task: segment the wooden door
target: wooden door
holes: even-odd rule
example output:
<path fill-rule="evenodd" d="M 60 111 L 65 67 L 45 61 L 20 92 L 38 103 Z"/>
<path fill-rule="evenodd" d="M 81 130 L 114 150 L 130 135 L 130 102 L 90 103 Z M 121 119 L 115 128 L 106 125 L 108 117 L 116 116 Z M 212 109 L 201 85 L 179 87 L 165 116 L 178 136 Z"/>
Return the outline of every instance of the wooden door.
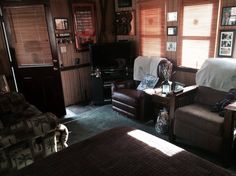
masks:
<path fill-rule="evenodd" d="M 18 4 L 12 6 L 8 4 L 8 6 L 3 6 L 3 13 L 10 49 L 13 65 L 16 71 L 16 76 L 19 92 L 22 92 L 28 101 L 44 112 L 49 111 L 54 113 L 60 116 L 65 114 L 65 108 L 62 88 L 59 64 L 55 40 L 52 18 L 50 14 L 50 10 L 47 4 Z"/>

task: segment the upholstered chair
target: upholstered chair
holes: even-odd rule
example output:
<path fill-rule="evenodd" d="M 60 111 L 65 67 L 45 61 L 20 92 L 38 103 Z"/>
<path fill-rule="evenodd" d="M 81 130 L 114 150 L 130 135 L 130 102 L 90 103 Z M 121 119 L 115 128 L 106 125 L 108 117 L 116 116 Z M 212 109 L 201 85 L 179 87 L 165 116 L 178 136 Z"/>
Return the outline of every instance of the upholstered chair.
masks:
<path fill-rule="evenodd" d="M 229 161 L 231 154 L 233 143 L 234 119 L 236 115 L 234 111 L 236 108 L 228 104 L 236 100 L 231 94 L 229 90 L 236 87 L 236 75 L 235 71 L 236 67 L 236 61 L 222 58 L 213 58 L 205 61 L 201 69 L 196 73 L 196 80 L 197 86 L 192 86 L 190 90 L 172 96 L 172 106 L 170 112 L 171 119 L 170 140 L 181 139 L 181 141 L 196 147 L 206 150 L 224 157 L 225 161 Z"/>
<path fill-rule="evenodd" d="M 129 81 L 119 82 L 113 82 L 112 85 L 112 109 L 121 113 L 130 118 L 144 121 L 147 120 L 152 119 L 153 113 L 153 107 L 151 97 L 152 96 L 148 94 L 141 90 L 137 90 L 137 86 L 139 85 L 140 81 L 134 80 L 127 80 Z M 164 66 L 169 69 L 169 72 L 173 71 L 172 70 L 172 63 L 166 59 L 162 59 L 159 63 L 155 70 L 159 79 L 157 86 L 160 85 L 163 80 L 162 70 Z"/>

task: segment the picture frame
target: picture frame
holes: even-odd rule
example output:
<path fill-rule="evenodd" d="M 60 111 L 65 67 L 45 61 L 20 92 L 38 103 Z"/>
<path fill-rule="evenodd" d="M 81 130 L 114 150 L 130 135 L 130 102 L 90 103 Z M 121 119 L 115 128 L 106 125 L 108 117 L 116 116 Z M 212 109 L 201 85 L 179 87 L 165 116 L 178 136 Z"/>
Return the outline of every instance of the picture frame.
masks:
<path fill-rule="evenodd" d="M 58 30 L 68 30 L 69 29 L 68 20 L 67 18 L 56 17 L 55 19 L 54 17 L 55 29 Z"/>
<path fill-rule="evenodd" d="M 235 30 L 223 30 L 221 31 L 220 32 L 219 39 L 218 56 L 225 57 L 232 57 L 234 45 L 235 35 Z"/>
<path fill-rule="evenodd" d="M 172 51 L 175 52 L 176 51 L 177 43 L 175 42 L 167 42 L 167 46 L 166 50 L 168 51 Z"/>
<path fill-rule="evenodd" d="M 116 12 L 116 21 L 115 19 L 116 27 L 116 35 L 135 35 L 135 11 L 133 10 L 129 11 L 122 11 Z"/>
<path fill-rule="evenodd" d="M 117 4 L 118 8 L 123 8 L 132 7 L 132 0 L 117 0 Z"/>
<path fill-rule="evenodd" d="M 167 28 L 167 35 L 170 36 L 176 36 L 177 34 L 177 26 L 170 26 L 168 27 Z"/>
<path fill-rule="evenodd" d="M 167 22 L 170 22 L 177 21 L 177 16 L 178 16 L 177 12 L 168 12 L 167 15 Z"/>
<path fill-rule="evenodd" d="M 235 26 L 236 24 L 236 6 L 233 6 L 229 7 L 223 7 L 222 9 L 221 24 L 223 26 Z"/>

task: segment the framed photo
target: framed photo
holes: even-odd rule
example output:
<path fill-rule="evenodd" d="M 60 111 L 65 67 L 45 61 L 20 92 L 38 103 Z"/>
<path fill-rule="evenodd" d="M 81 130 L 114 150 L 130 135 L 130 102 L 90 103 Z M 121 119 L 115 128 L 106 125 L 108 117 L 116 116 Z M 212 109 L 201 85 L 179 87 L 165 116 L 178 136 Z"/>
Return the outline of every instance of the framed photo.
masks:
<path fill-rule="evenodd" d="M 171 27 L 167 27 L 167 35 L 170 36 L 176 36 L 177 34 L 177 27 L 175 26 L 169 26 Z"/>
<path fill-rule="evenodd" d="M 228 57 L 232 57 L 232 56 L 234 45 L 235 31 L 231 31 L 233 30 L 229 31 L 220 31 L 219 47 L 218 52 L 218 56 Z"/>
<path fill-rule="evenodd" d="M 176 42 L 167 42 L 167 51 L 176 51 Z"/>
<path fill-rule="evenodd" d="M 168 12 L 167 15 L 167 22 L 170 22 L 177 21 L 177 12 Z"/>
<path fill-rule="evenodd" d="M 132 7 L 132 0 L 117 0 L 118 9 L 119 8 Z"/>
<path fill-rule="evenodd" d="M 223 7 L 222 11 L 222 15 L 221 24 L 223 26 L 232 26 L 236 25 L 236 6 L 234 7 Z"/>
<path fill-rule="evenodd" d="M 116 27 L 116 34 L 119 35 L 135 35 L 135 23 L 134 25 L 135 19 L 135 12 L 133 11 L 118 11 L 120 12 L 116 12 L 116 21 L 115 19 Z"/>
<path fill-rule="evenodd" d="M 55 25 L 55 29 L 58 30 L 68 30 L 68 19 L 66 18 L 56 18 L 54 19 Z"/>

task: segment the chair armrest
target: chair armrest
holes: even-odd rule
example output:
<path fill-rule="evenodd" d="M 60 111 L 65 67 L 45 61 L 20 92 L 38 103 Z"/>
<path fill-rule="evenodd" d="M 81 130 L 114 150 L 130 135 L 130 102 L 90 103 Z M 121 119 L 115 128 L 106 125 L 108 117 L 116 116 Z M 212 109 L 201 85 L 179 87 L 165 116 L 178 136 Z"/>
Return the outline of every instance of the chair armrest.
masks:
<path fill-rule="evenodd" d="M 193 86 L 189 86 L 184 88 L 183 92 L 182 92 L 175 94 L 173 93 L 169 95 L 170 99 L 170 108 L 169 113 L 170 121 L 169 136 L 169 140 L 172 142 L 174 139 L 173 129 L 174 123 L 174 115 L 176 108 L 187 105 L 192 103 L 196 92 L 198 87 L 199 86 L 194 85 Z"/>
<path fill-rule="evenodd" d="M 189 86 L 184 88 L 183 92 L 182 92 L 175 94 L 173 93 L 168 96 L 173 100 L 171 101 L 174 101 L 174 108 L 175 108 L 187 105 L 192 103 L 194 99 L 195 95 L 197 91 L 198 87 L 197 85 L 192 85 L 194 86 Z"/>
<path fill-rule="evenodd" d="M 224 117 L 224 128 L 223 141 L 224 139 L 223 145 L 224 143 L 223 147 L 224 159 L 226 162 L 230 161 L 231 157 L 231 156 L 233 145 L 234 132 L 236 116 L 236 102 L 234 102 L 228 105 L 223 109 L 225 110 Z"/>
<path fill-rule="evenodd" d="M 116 82 L 112 82 L 111 87 L 112 92 L 113 92 L 118 89 L 125 88 L 129 88 L 127 89 L 134 88 L 135 87 L 135 83 L 134 80 L 125 80 L 127 81 Z"/>

